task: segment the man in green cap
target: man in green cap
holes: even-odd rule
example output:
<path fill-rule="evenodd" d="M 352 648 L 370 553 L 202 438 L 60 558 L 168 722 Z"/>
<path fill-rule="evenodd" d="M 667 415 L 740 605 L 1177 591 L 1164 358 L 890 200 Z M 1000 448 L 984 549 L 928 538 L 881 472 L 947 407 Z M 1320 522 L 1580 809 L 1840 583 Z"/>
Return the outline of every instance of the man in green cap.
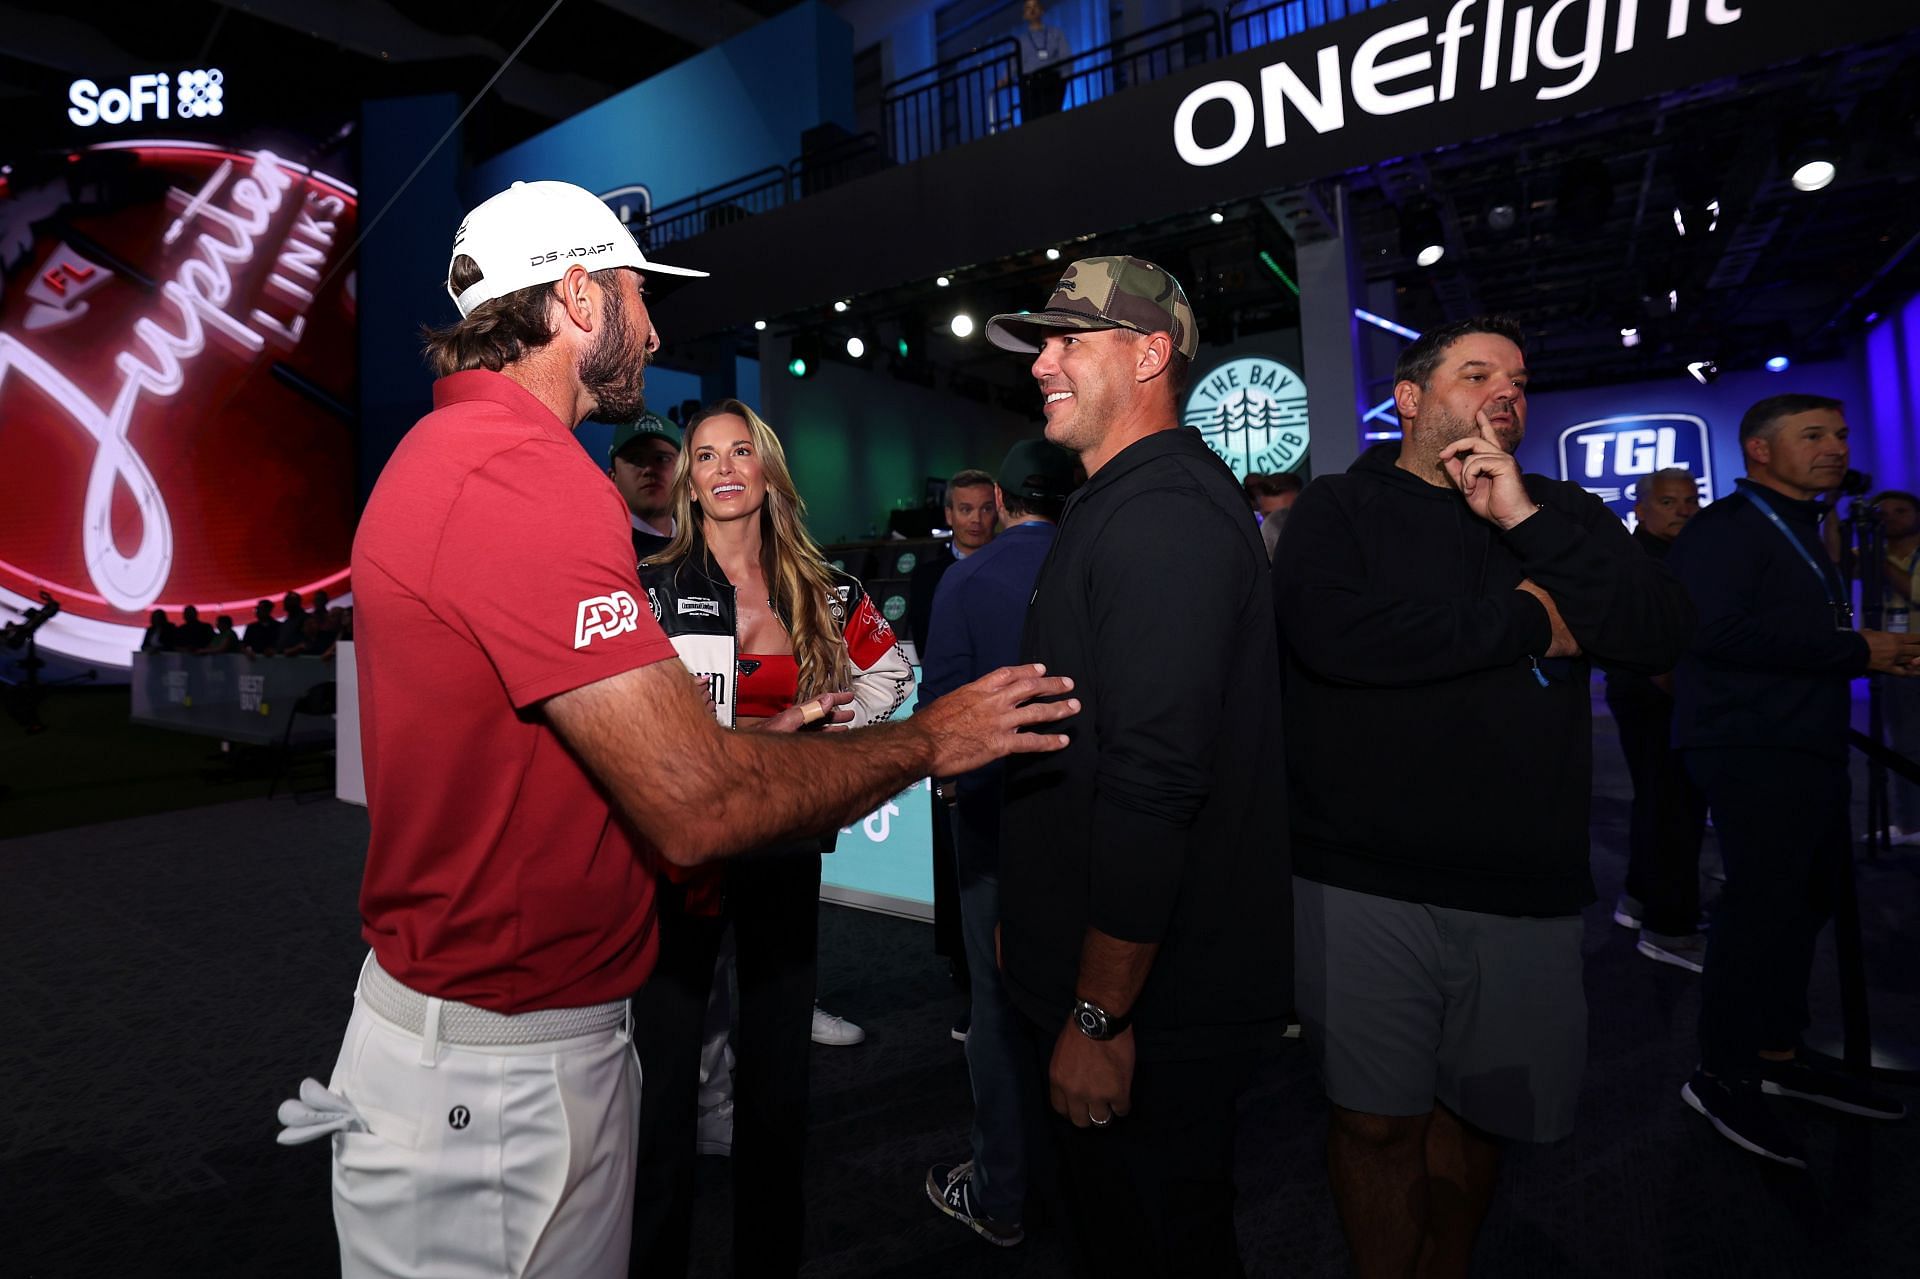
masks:
<path fill-rule="evenodd" d="M 633 422 L 615 427 L 608 453 L 608 473 L 628 505 L 636 561 L 666 548 L 674 531 L 671 496 L 673 474 L 681 449 L 680 429 L 656 414 L 646 413 Z"/>
<path fill-rule="evenodd" d="M 1000 945 L 1004 983 L 1044 1090 L 1078 1273 L 1243 1274 L 1233 1228 L 1235 1100 L 1250 1079 L 1263 1035 L 1279 1032 L 1291 996 L 1290 881 L 1285 822 L 1272 811 L 1283 784 L 1278 650 L 1266 552 L 1237 481 L 1196 432 L 1180 427 L 1179 405 L 1198 340 L 1191 308 L 1177 281 L 1156 264 L 1129 257 L 1093 257 L 1070 265 L 1043 311 L 994 316 L 986 331 L 996 346 L 1031 354 L 1049 440 L 1077 454 L 1089 480 L 1066 503 L 1028 607 L 1020 655 L 1073 678 L 1084 711 L 1065 751 L 1006 771 L 1000 822 Z"/>

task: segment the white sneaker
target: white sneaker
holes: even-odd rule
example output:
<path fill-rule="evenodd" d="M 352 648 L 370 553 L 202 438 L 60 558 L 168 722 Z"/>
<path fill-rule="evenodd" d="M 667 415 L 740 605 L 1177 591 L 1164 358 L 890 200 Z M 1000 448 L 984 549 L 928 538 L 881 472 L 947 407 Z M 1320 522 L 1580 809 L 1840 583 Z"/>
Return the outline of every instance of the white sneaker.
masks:
<path fill-rule="evenodd" d="M 861 1027 L 843 1018 L 825 1011 L 816 1004 L 812 1015 L 811 1038 L 814 1043 L 826 1046 L 850 1046 L 864 1042 L 865 1032 Z"/>

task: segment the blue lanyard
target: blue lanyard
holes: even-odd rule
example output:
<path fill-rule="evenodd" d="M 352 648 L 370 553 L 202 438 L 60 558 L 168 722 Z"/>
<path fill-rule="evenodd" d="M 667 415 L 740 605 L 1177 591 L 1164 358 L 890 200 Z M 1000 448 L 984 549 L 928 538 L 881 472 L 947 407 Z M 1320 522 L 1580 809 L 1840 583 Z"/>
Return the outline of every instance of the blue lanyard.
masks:
<path fill-rule="evenodd" d="M 1796 537 L 1767 501 L 1752 488 L 1744 488 L 1743 491 L 1749 500 L 1772 524 L 1793 547 L 1821 583 L 1823 592 L 1835 615 L 1839 629 L 1852 629 L 1852 603 L 1844 597 L 1844 586 L 1840 597 L 1836 597 L 1834 590 L 1835 574 L 1823 569 L 1800 539 Z"/>

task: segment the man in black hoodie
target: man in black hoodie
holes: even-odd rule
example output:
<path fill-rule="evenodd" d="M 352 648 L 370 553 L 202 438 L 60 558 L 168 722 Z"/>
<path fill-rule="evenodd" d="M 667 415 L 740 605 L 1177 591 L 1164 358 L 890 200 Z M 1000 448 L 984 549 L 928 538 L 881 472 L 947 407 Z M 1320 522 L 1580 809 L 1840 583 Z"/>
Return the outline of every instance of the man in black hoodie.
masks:
<path fill-rule="evenodd" d="M 1177 282 L 1158 266 L 1131 257 L 1098 257 L 1071 263 L 1044 311 L 993 316 L 986 333 L 1001 348 L 1031 353 L 1049 439 L 1078 454 L 1089 480 L 1068 500 L 1029 601 L 1020 654 L 1074 680 L 1082 711 L 1056 766 L 1007 770 L 1000 823 L 1002 973 L 1045 1094 L 1079 1275 L 1242 1275 L 1233 1226 L 1235 1102 L 1251 1075 L 1263 1032 L 1277 1031 L 1289 986 L 1286 834 L 1270 820 L 1282 766 L 1273 612 L 1264 548 L 1237 482 L 1197 432 L 1180 426 L 1181 385 L 1198 344 L 1192 309 Z"/>
<path fill-rule="evenodd" d="M 1829 508 L 1815 499 L 1838 489 L 1849 465 L 1848 431 L 1839 400 L 1791 393 L 1760 400 L 1744 414 L 1739 433 L 1748 472 L 1733 494 L 1707 508 L 1675 543 L 1668 562 L 1698 604 L 1701 627 L 1676 674 L 1674 741 L 1711 803 L 1727 873 L 1706 952 L 1700 1024 L 1700 1068 L 1681 1090 L 1684 1100 L 1738 1147 L 1791 1166 L 1805 1167 L 1804 1149 L 1770 1112 L 1762 1094 L 1780 1095 L 1871 1118 L 1898 1119 L 1905 1107 L 1843 1074 L 1818 1069 L 1797 1051 L 1807 1020 L 1806 990 L 1817 938 L 1829 914 L 1836 878 L 1850 873 L 1848 739 L 1850 679 L 1873 671 L 1908 677 L 1920 669 L 1920 635 L 1853 630 L 1849 589 L 1825 551 L 1819 524 Z"/>
<path fill-rule="evenodd" d="M 1317 479 L 1293 506 L 1273 568 L 1285 651 L 1285 713 L 1294 857 L 1297 1007 L 1333 1105 L 1328 1168 L 1358 1275 L 1464 1274 L 1497 1177 L 1499 1138 L 1551 1141 L 1569 1133 L 1586 1049 L 1579 910 L 1595 897 L 1587 861 L 1591 758 L 1588 658 L 1650 673 L 1672 669 L 1693 623 L 1686 595 L 1597 499 L 1573 485 L 1523 473 L 1510 454 L 1524 436 L 1527 374 L 1520 331 L 1508 320 L 1484 317 L 1429 332 L 1402 353 L 1393 389 L 1403 442 L 1369 450 L 1344 474 Z M 1382 771 L 1393 775 L 1392 798 L 1382 799 Z"/>

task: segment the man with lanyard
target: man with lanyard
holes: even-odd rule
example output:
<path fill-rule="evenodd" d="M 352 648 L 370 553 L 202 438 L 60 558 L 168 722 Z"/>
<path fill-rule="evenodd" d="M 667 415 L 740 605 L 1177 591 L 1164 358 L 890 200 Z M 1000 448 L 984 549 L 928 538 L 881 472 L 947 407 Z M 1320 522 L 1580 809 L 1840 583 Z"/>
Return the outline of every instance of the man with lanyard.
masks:
<path fill-rule="evenodd" d="M 616 427 L 609 446 L 608 473 L 627 505 L 636 561 L 666 548 L 674 532 L 671 495 L 672 478 L 681 447 L 679 428 L 654 414 L 644 412 L 637 420 Z"/>
<path fill-rule="evenodd" d="M 1061 109 L 1065 96 L 1064 69 L 1071 56 L 1064 32 L 1059 27 L 1045 22 L 1042 0 L 1023 0 L 1021 24 L 1015 29 L 1023 71 L 1021 101 L 1023 119 L 1028 122 L 1056 113 Z"/>
<path fill-rule="evenodd" d="M 1920 661 L 1920 636 L 1854 629 L 1848 589 L 1822 545 L 1820 497 L 1837 491 L 1849 466 L 1848 430 L 1839 400 L 1791 393 L 1760 400 L 1745 413 L 1738 432 L 1748 471 L 1735 493 L 1705 509 L 1676 541 L 1666 563 L 1689 590 L 1700 617 L 1695 639 L 1676 671 L 1674 742 L 1709 798 L 1725 863 L 1726 887 L 1716 906 L 1705 959 L 1698 1067 L 1681 1097 L 1736 1146 L 1793 1167 L 1806 1167 L 1804 1148 L 1768 1107 L 1763 1095 L 1786 1096 L 1866 1118 L 1898 1119 L 1905 1107 L 1846 1074 L 1820 1068 L 1798 1050 L 1808 1019 L 1806 992 L 1818 935 L 1829 916 L 1837 877 L 1852 874 L 1847 740 L 1851 679 L 1872 671 L 1907 677 Z"/>
<path fill-rule="evenodd" d="M 382 472 L 359 525 L 353 555 L 362 725 L 371 829 L 360 905 L 367 957 L 330 1086 L 308 1078 L 280 1111 L 283 1145 L 330 1137 L 335 1216 L 344 1276 L 615 1277 L 627 1274 L 639 1088 L 625 998 L 647 978 L 658 951 L 654 881 L 659 864 L 694 865 L 853 821 L 918 777 L 969 772 L 1010 751 L 1061 749 L 1061 735 L 1018 730 L 1073 713 L 1068 681 L 1003 670 L 906 722 L 851 734 L 726 732 L 637 593 L 632 552 L 618 492 L 571 435 L 590 413 L 621 421 L 640 413 L 644 365 L 658 345 L 641 287 L 649 274 L 704 274 L 649 262 L 611 210 L 587 190 L 561 182 L 518 183 L 470 212 L 455 235 L 447 285 L 462 320 L 428 336 L 436 408 L 407 434 Z M 794 709 L 807 728 L 848 719 L 851 694 L 833 693 Z"/>

